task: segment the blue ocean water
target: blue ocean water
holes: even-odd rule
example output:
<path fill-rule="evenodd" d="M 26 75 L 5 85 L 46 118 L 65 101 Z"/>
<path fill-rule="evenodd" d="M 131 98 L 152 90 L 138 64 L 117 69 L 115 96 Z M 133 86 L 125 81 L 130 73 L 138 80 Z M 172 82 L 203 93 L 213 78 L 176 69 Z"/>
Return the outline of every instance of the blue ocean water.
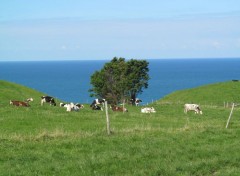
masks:
<path fill-rule="evenodd" d="M 94 98 L 89 97 L 90 79 L 91 75 L 96 71 L 101 69 L 106 62 L 110 60 L 91 60 L 89 61 L 35 61 L 13 62 L 0 62 L 0 79 L 24 85 L 62 100 L 68 102 L 91 103 Z M 234 79 L 240 79 L 240 59 L 230 59 L 224 59 L 153 59 L 148 60 L 150 69 L 149 73 L 150 77 L 148 89 L 145 89 L 143 93 L 137 96 L 143 100 L 143 105 L 159 99 L 172 92 L 183 89 L 196 87 L 201 85 L 214 83 L 233 80 Z"/>

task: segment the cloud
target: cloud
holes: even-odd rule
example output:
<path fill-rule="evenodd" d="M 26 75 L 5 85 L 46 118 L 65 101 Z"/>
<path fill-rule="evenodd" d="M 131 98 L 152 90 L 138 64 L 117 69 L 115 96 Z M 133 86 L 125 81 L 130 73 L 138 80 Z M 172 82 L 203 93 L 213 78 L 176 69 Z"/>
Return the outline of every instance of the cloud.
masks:
<path fill-rule="evenodd" d="M 224 46 L 223 45 L 221 42 L 217 41 L 213 41 L 211 44 L 214 48 L 219 49 L 220 49 Z"/>
<path fill-rule="evenodd" d="M 67 46 L 66 45 L 62 45 L 61 48 L 61 50 L 67 50 Z"/>
<path fill-rule="evenodd" d="M 240 48 L 240 38 L 236 39 L 236 47 L 239 48 Z"/>

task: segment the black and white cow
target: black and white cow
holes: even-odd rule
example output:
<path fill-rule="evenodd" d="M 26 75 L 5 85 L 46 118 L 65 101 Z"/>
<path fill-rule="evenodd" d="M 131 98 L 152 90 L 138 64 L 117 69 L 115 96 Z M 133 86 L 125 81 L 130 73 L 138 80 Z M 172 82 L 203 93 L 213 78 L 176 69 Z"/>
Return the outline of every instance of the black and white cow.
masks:
<path fill-rule="evenodd" d="M 95 99 L 90 106 L 90 107 L 94 108 L 93 107 L 97 105 L 101 105 L 101 103 L 104 108 L 104 104 L 106 100 L 104 99 Z"/>
<path fill-rule="evenodd" d="M 60 103 L 60 107 L 64 107 L 67 109 L 65 110 L 69 112 L 72 111 L 78 111 L 83 108 L 84 108 L 84 105 L 77 103 L 75 104 L 71 102 L 71 103 L 68 104 L 64 103 Z"/>
<path fill-rule="evenodd" d="M 139 104 L 143 101 L 141 99 L 137 98 L 135 99 L 130 99 L 131 104 L 134 105 L 139 106 Z"/>
<path fill-rule="evenodd" d="M 185 104 L 184 107 L 184 113 L 187 113 L 189 111 L 194 111 L 196 115 L 197 114 L 202 114 L 202 110 L 201 110 L 199 105 L 197 104 Z"/>
<path fill-rule="evenodd" d="M 41 105 L 42 107 L 44 103 L 49 103 L 51 105 L 56 106 L 56 104 L 54 98 L 50 96 L 42 96 L 41 99 Z"/>
<path fill-rule="evenodd" d="M 76 103 L 75 106 L 80 107 L 78 108 L 83 109 L 84 107 L 84 105 L 79 103 Z"/>
<path fill-rule="evenodd" d="M 99 110 L 103 111 L 103 108 L 95 104 L 96 105 L 91 106 L 92 108 L 92 110 Z"/>
<path fill-rule="evenodd" d="M 61 107 L 67 107 L 65 106 L 66 104 L 67 103 L 62 103 L 62 102 L 58 105 Z"/>
<path fill-rule="evenodd" d="M 77 104 L 73 104 L 81 109 L 85 108 L 84 107 L 84 105 L 79 103 L 75 103 Z M 62 103 L 62 102 L 58 105 L 61 107 L 66 107 L 67 103 Z"/>
<path fill-rule="evenodd" d="M 73 103 L 68 104 L 64 105 L 66 106 L 68 112 L 73 111 L 79 111 L 80 108 Z"/>

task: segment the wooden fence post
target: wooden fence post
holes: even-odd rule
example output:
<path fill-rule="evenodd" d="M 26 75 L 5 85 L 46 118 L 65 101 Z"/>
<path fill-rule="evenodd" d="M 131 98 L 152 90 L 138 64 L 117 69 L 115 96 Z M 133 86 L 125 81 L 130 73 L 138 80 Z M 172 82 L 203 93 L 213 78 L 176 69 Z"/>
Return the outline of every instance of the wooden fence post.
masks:
<path fill-rule="evenodd" d="M 226 126 L 227 129 L 230 121 L 230 117 L 231 118 L 234 107 L 235 106 L 233 102 L 232 107 L 227 123 Z"/>
<path fill-rule="evenodd" d="M 125 98 L 123 101 L 123 115 L 125 113 L 124 108 L 125 110 Z"/>
<path fill-rule="evenodd" d="M 106 116 L 107 130 L 107 134 L 110 135 L 111 134 L 110 127 L 110 121 L 108 113 L 108 110 L 107 101 L 105 101 L 105 108 Z"/>

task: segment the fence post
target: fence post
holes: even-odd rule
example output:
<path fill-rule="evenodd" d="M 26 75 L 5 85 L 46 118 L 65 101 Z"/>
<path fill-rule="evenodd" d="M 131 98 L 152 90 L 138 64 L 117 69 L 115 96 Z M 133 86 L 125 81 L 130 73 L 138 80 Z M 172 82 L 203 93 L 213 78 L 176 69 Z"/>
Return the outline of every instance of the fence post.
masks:
<path fill-rule="evenodd" d="M 232 107 L 227 123 L 226 126 L 227 129 L 228 127 L 228 125 L 230 121 L 230 117 L 231 118 L 234 107 L 235 106 L 233 102 Z"/>
<path fill-rule="evenodd" d="M 107 129 L 107 133 L 109 136 L 111 132 L 110 129 L 110 118 L 109 120 L 108 110 L 107 101 L 105 101 L 105 107 L 106 117 Z"/>
<path fill-rule="evenodd" d="M 125 103 L 125 98 L 123 101 L 123 113 L 124 115 Z"/>

